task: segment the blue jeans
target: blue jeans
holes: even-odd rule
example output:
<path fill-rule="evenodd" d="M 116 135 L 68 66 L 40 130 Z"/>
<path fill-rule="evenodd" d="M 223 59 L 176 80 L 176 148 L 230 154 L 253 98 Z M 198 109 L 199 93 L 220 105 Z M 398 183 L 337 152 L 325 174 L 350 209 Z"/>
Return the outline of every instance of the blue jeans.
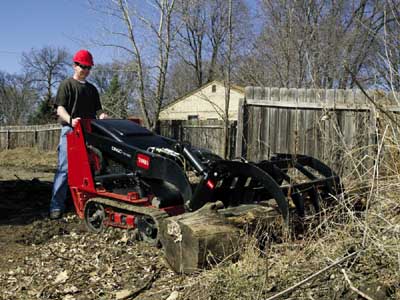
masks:
<path fill-rule="evenodd" d="M 71 132 L 72 128 L 68 126 L 63 126 L 61 130 L 60 139 L 57 151 L 58 151 L 58 167 L 54 177 L 51 202 L 50 203 L 50 212 L 53 211 L 58 210 L 62 212 L 64 211 L 67 194 L 68 184 L 68 171 L 67 148 L 67 133 Z"/>

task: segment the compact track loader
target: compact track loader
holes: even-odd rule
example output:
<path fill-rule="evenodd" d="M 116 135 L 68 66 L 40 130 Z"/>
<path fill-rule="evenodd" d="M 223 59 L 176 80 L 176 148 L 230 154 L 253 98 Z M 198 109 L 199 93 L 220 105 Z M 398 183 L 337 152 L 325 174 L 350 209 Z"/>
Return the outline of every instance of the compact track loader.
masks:
<path fill-rule="evenodd" d="M 68 159 L 69 165 L 68 180 L 76 211 L 79 217 L 84 220 L 89 230 L 99 232 L 106 226 L 113 226 L 130 229 L 137 229 L 142 239 L 151 242 L 157 241 L 158 224 L 164 218 L 198 210 L 206 203 L 220 200 L 225 208 L 249 204 L 270 205 L 277 208 L 287 222 L 292 211 L 304 219 L 310 206 L 313 213 L 321 211 L 321 206 L 333 203 L 337 194 L 341 192 L 339 177 L 326 165 L 314 158 L 302 155 L 277 154 L 269 160 L 254 163 L 243 160 L 225 160 L 207 150 L 192 148 L 188 145 L 153 133 L 130 120 L 82 120 L 68 136 Z"/>

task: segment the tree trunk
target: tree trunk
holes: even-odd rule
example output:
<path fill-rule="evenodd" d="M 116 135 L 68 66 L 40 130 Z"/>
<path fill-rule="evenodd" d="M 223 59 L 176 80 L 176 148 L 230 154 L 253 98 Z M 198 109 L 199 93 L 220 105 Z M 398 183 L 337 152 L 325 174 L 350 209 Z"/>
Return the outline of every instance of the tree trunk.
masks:
<path fill-rule="evenodd" d="M 254 232 L 256 228 L 260 228 L 260 224 L 270 224 L 279 219 L 279 213 L 275 210 L 269 207 L 264 207 L 260 205 L 242 205 L 235 207 L 224 209 L 218 209 L 223 206 L 221 202 L 208 203 L 200 209 L 195 212 L 172 217 L 165 219 L 160 225 L 159 237 L 164 249 L 165 258 L 172 269 L 176 272 L 189 274 L 227 259 L 237 259 L 241 246 L 241 237 L 244 229 L 248 232 Z"/>

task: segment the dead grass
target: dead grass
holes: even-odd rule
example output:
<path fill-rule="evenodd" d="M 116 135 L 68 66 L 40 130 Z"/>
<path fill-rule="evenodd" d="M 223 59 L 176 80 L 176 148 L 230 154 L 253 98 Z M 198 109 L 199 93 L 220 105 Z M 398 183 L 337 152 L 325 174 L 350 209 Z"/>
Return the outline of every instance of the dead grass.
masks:
<path fill-rule="evenodd" d="M 281 243 L 271 242 L 262 252 L 252 237 L 247 237 L 246 248 L 241 250 L 241 258 L 237 263 L 218 266 L 211 270 L 202 274 L 191 288 L 186 290 L 183 299 L 319 299 L 400 299 L 400 153 L 400 149 L 395 129 L 389 126 L 384 126 L 378 144 L 372 153 L 376 156 L 359 159 L 359 156 L 349 157 L 358 151 L 344 152 L 347 160 L 353 162 L 353 168 L 342 178 L 345 185 L 346 195 L 334 212 L 325 215 L 323 221 L 311 230 L 300 240 L 287 240 Z M 356 253 L 352 257 L 320 274 L 317 273 L 350 253 Z M 307 278 L 311 279 L 283 295 L 275 297 L 281 292 L 297 284 Z"/>
<path fill-rule="evenodd" d="M 382 182 L 380 187 L 381 191 L 373 200 L 369 211 L 357 212 L 350 209 L 352 199 L 349 199 L 338 208 L 337 214 L 347 214 L 340 217 L 341 223 L 338 222 L 336 217 L 327 220 L 302 240 L 290 241 L 278 244 L 271 243 L 264 252 L 258 249 L 255 242 L 250 237 L 246 248 L 242 250 L 241 259 L 235 264 L 219 266 L 208 272 L 203 273 L 195 286 L 186 292 L 184 299 L 267 299 L 288 288 L 323 269 L 337 260 L 351 253 L 358 252 L 355 256 L 304 284 L 278 299 L 356 299 L 358 295 L 351 289 L 343 274 L 342 268 L 346 273 L 353 285 L 373 299 L 400 299 L 400 287 L 398 279 L 400 275 L 400 196 L 400 186 L 390 182 Z"/>
<path fill-rule="evenodd" d="M 16 148 L 18 149 L 4 150 L 0 151 L 0 180 L 14 180 L 18 179 L 25 180 L 31 180 L 33 177 L 43 181 L 52 181 L 57 167 L 57 156 L 55 151 L 51 152 L 47 152 L 39 150 L 36 148 Z"/>
<path fill-rule="evenodd" d="M 49 166 L 55 168 L 57 164 L 57 159 L 55 151 L 48 152 L 42 151 L 36 148 L 17 148 L 13 149 L 0 151 L 0 165 L 5 166 L 20 167 L 34 169 L 39 169 L 44 167 L 49 168 Z"/>

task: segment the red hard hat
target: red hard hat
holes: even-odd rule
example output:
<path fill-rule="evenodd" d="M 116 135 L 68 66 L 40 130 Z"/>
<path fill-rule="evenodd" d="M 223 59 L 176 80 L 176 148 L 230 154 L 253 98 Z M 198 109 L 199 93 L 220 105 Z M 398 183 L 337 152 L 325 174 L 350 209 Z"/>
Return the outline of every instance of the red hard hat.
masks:
<path fill-rule="evenodd" d="M 80 50 L 76 52 L 73 58 L 73 61 L 83 65 L 90 66 L 94 66 L 92 54 L 87 50 Z"/>

